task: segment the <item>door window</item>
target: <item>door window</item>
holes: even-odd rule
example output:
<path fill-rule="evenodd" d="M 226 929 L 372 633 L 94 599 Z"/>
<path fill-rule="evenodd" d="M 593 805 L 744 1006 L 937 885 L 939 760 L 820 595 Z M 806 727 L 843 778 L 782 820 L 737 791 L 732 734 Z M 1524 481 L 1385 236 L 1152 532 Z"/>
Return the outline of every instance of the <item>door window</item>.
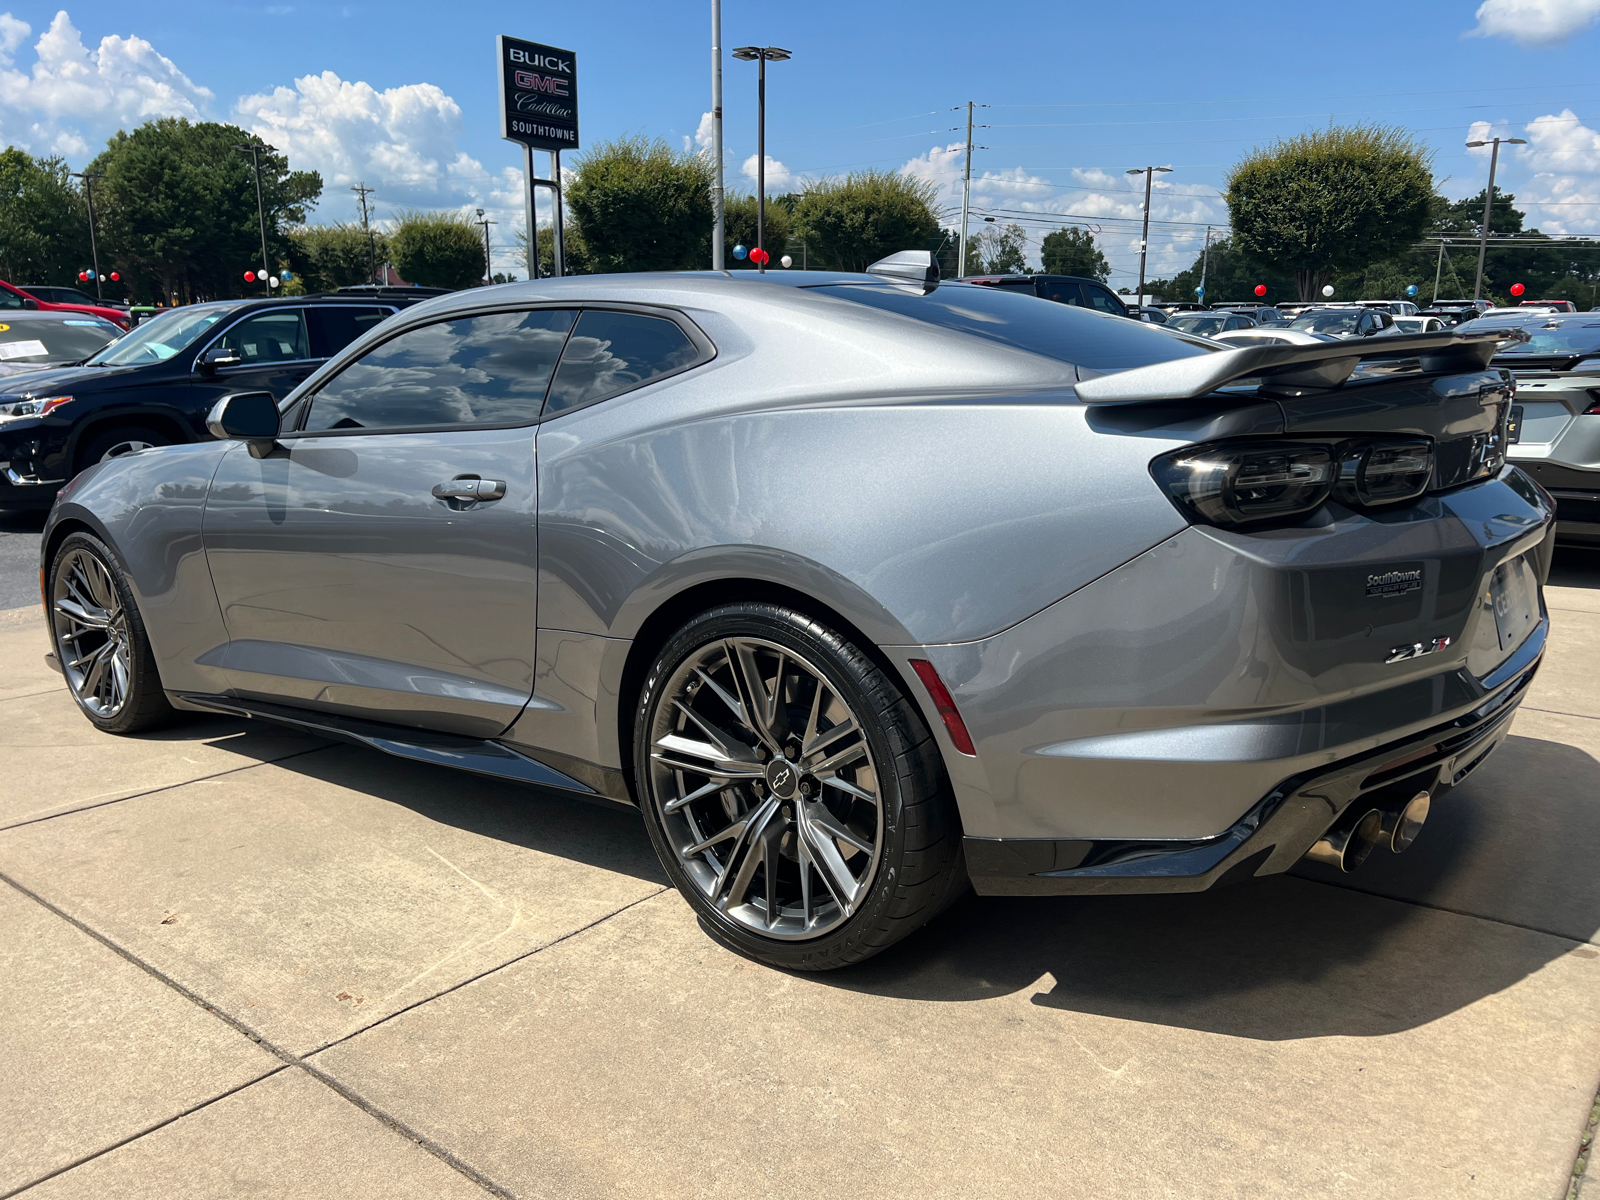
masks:
<path fill-rule="evenodd" d="M 1120 316 L 1126 313 L 1124 306 L 1106 289 L 1087 284 L 1082 287 L 1087 301 L 1087 306 L 1098 311 Z"/>
<path fill-rule="evenodd" d="M 393 313 L 394 309 L 328 305 L 311 307 L 307 312 L 312 358 L 330 358 Z"/>
<path fill-rule="evenodd" d="M 547 417 L 602 400 L 691 365 L 700 355 L 692 340 L 669 319 L 639 314 L 599 310 L 584 310 L 568 342 L 543 412 Z"/>
<path fill-rule="evenodd" d="M 515 425 L 537 421 L 554 369 L 576 315 L 576 309 L 496 313 L 439 322 L 413 329 L 378 345 L 339 373 L 311 398 L 304 431 L 359 429 L 366 430 Z"/>
<path fill-rule="evenodd" d="M 303 310 L 295 308 L 270 310 L 248 316 L 229 328 L 214 344 L 238 352 L 244 366 L 304 360 L 311 358 Z"/>
<path fill-rule="evenodd" d="M 23 305 L 23 298 L 20 294 L 0 287 L 0 309 L 21 309 Z"/>
<path fill-rule="evenodd" d="M 1047 281 L 1042 284 L 1042 297 L 1055 302 L 1083 306 L 1083 295 L 1078 284 L 1074 283 L 1057 281 Z"/>

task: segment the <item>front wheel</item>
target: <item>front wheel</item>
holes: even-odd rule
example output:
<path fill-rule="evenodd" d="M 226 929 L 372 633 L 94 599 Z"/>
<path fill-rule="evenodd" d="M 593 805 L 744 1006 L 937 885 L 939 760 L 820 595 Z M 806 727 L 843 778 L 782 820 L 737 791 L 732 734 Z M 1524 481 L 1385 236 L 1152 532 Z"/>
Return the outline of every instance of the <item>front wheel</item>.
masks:
<path fill-rule="evenodd" d="M 889 675 L 848 640 L 800 612 L 772 604 L 744 603 L 715 608 L 691 620 L 670 639 L 647 676 L 636 715 L 634 763 L 638 793 L 653 843 L 672 880 L 718 939 L 759 960 L 790 969 L 827 969 L 860 961 L 888 947 L 931 919 L 966 886 L 958 815 L 936 744 L 920 714 Z"/>

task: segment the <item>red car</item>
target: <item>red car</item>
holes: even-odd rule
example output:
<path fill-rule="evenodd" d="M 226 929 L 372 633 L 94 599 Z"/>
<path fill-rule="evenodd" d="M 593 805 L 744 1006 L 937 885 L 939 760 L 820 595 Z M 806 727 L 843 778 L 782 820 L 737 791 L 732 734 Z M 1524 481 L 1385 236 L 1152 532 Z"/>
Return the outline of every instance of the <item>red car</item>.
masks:
<path fill-rule="evenodd" d="M 39 299 L 0 279 L 0 315 L 4 310 L 33 309 L 44 311 L 76 311 L 95 316 L 112 323 L 125 332 L 131 328 L 131 319 L 128 311 L 108 306 L 89 304 L 55 303 Z"/>

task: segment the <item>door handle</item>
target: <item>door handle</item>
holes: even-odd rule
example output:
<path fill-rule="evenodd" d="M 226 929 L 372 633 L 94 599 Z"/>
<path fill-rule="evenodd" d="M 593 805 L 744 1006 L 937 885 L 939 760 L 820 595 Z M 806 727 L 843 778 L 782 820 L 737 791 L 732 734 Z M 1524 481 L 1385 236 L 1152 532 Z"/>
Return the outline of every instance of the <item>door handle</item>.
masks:
<path fill-rule="evenodd" d="M 496 500 L 504 496 L 506 489 L 506 481 L 475 478 L 459 478 L 434 485 L 431 490 L 432 497 L 443 500 L 486 501 Z"/>

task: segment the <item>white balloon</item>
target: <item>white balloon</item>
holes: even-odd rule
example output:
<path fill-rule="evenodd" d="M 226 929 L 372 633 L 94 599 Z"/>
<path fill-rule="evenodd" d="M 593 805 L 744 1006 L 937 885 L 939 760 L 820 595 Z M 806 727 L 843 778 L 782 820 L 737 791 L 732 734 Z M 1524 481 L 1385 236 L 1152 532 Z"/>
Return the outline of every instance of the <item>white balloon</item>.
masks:
<path fill-rule="evenodd" d="M 271 276 L 269 279 L 269 285 L 272 287 L 278 287 L 280 282 L 277 276 Z"/>
<path fill-rule="evenodd" d="M 788 268 L 792 267 L 792 257 L 788 255 L 784 255 L 780 260 L 781 265 L 785 268 Z"/>
<path fill-rule="evenodd" d="M 1335 290 L 1332 284 L 1328 285 L 1325 285 L 1322 290 L 1322 295 L 1325 297 L 1333 297 Z"/>

